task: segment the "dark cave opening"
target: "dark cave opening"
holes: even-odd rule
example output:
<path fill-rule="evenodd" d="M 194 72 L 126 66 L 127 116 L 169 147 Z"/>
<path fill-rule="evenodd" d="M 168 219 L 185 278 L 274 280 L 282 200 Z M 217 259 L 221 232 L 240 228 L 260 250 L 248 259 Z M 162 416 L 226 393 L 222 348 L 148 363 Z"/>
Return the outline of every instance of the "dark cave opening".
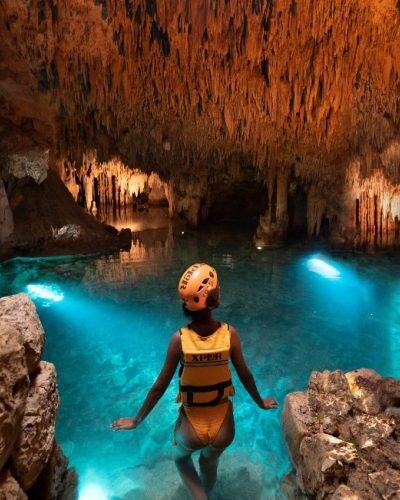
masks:
<path fill-rule="evenodd" d="M 253 180 L 215 186 L 213 186 L 211 194 L 212 202 L 208 212 L 207 223 L 218 224 L 234 224 L 243 227 L 254 229 L 257 227 L 260 215 L 265 213 L 268 204 L 266 193 L 267 191 L 264 183 Z"/>

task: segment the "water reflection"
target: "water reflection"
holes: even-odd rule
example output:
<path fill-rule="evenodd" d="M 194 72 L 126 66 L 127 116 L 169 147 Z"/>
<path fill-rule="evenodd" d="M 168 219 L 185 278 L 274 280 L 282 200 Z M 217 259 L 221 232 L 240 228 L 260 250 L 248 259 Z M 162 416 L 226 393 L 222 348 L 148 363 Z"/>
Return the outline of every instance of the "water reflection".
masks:
<path fill-rule="evenodd" d="M 152 230 L 150 229 L 132 234 L 132 242 L 130 250 L 111 254 L 96 259 L 91 266 L 87 266 L 83 279 L 87 289 L 97 292 L 99 285 L 117 288 L 120 286 L 129 286 L 136 283 L 140 276 L 147 276 L 159 272 L 161 268 L 167 266 L 171 260 L 174 240 L 172 226 L 165 229 Z"/>
<path fill-rule="evenodd" d="M 139 210 L 133 206 L 128 206 L 126 210 L 114 211 L 111 210 L 103 215 L 102 220 L 107 224 L 109 224 L 120 230 L 124 228 L 129 228 L 134 232 L 142 231 L 152 229 L 167 228 L 171 226 L 171 220 L 168 211 L 168 207 L 163 206 L 159 207 L 151 207 Z"/>

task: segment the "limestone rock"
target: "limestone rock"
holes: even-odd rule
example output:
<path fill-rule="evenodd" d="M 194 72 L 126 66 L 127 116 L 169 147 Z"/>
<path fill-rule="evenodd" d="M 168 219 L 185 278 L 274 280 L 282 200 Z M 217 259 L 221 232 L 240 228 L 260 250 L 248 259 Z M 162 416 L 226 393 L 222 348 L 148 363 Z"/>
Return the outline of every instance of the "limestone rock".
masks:
<path fill-rule="evenodd" d="M 382 441 L 391 436 L 395 428 L 395 420 L 384 415 L 356 415 L 351 419 L 349 421 L 349 426 L 351 435 L 350 438 L 355 444 L 361 448 L 375 447 Z"/>
<path fill-rule="evenodd" d="M 327 434 L 319 433 L 303 439 L 300 449 L 301 459 L 301 480 L 307 493 L 316 495 L 318 499 L 323 498 L 334 493 L 339 485 L 347 475 L 349 470 L 357 460 L 357 452 L 354 446 L 341 440 Z"/>
<path fill-rule="evenodd" d="M 36 368 L 39 362 L 43 350 L 45 334 L 34 304 L 27 294 L 20 293 L 12 296 L 8 296 L 0 299 L 0 319 L 9 322 L 20 334 L 24 345 L 27 365 L 29 373 L 32 373 Z"/>
<path fill-rule="evenodd" d="M 54 443 L 54 439 L 56 415 L 59 404 L 59 397 L 57 388 L 55 367 L 50 363 L 41 361 L 36 375 L 31 381 L 24 415 L 21 426 L 21 431 L 12 453 L 12 469 L 15 476 L 26 491 L 33 485 L 50 456 Z"/>
<path fill-rule="evenodd" d="M 337 434 L 339 430 L 339 423 L 342 422 L 349 412 L 352 406 L 352 398 L 346 378 L 343 372 L 338 371 L 332 372 L 327 371 L 321 372 L 313 371 L 310 377 L 308 387 L 308 399 L 310 407 L 317 418 L 318 418 L 321 431 L 332 434 Z"/>
<path fill-rule="evenodd" d="M 0 178 L 0 245 L 13 233 L 14 229 L 14 225 L 13 216 L 8 200 L 3 181 Z"/>
<path fill-rule="evenodd" d="M 374 446 L 371 446 L 358 449 L 359 456 L 363 459 L 364 464 L 368 464 L 369 472 L 383 470 L 389 466 L 391 467 L 400 469 L 400 443 L 392 436 L 381 441 Z"/>
<path fill-rule="evenodd" d="M 381 496 L 385 500 L 400 500 L 400 471 L 390 468 L 385 469 L 387 470 L 380 471 L 375 473 L 369 474 L 369 478 L 370 482 L 373 487 Z"/>
<path fill-rule="evenodd" d="M 376 372 L 372 370 L 360 369 L 345 374 L 347 380 L 349 385 L 350 391 L 354 399 L 353 403 L 356 408 L 371 415 L 378 414 L 381 410 L 381 401 L 380 403 L 382 389 L 381 387 L 382 377 Z"/>
<path fill-rule="evenodd" d="M 308 391 L 301 393 L 294 393 L 287 396 L 283 413 L 283 424 L 285 436 L 292 454 L 293 443 L 301 441 L 299 453 L 295 461 L 298 482 L 304 492 L 318 499 L 380 500 L 400 497 L 399 477 L 400 473 L 400 415 L 398 411 L 399 381 L 391 378 L 384 379 L 373 370 L 359 369 L 345 375 L 340 371 L 311 372 Z M 327 429 L 332 434 L 318 432 L 318 429 Z"/>
<path fill-rule="evenodd" d="M 49 460 L 41 472 L 33 487 L 29 491 L 29 496 L 30 500 L 75 500 L 77 496 L 77 476 L 74 469 L 68 469 L 68 461 L 58 444 L 55 441 Z"/>
<path fill-rule="evenodd" d="M 8 470 L 5 469 L 0 472 L 0 500 L 26 500 L 29 499 L 18 483 Z"/>
<path fill-rule="evenodd" d="M 282 414 L 282 425 L 286 441 L 288 445 L 292 460 L 295 466 L 298 466 L 300 462 L 300 445 L 304 437 L 310 435 L 314 422 L 308 403 L 307 392 L 295 392 L 287 395 Z"/>
<path fill-rule="evenodd" d="M 29 380 L 24 349 L 20 333 L 8 323 L 0 320 L 0 429 L 0 470 L 8 459 L 18 435 L 25 408 L 25 404 L 28 393 L 29 384 Z"/>
<path fill-rule="evenodd" d="M 382 388 L 381 403 L 384 408 L 391 407 L 395 407 L 400 408 L 400 380 L 392 378 L 385 378 L 382 382 Z"/>
<path fill-rule="evenodd" d="M 12 154 L 8 157 L 8 173 L 19 179 L 26 177 L 31 177 L 39 184 L 46 179 L 49 166 L 49 150 L 39 146 L 27 150 Z"/>
<path fill-rule="evenodd" d="M 340 485 L 336 490 L 332 496 L 330 500 L 364 500 L 359 495 L 346 485 Z"/>
<path fill-rule="evenodd" d="M 52 226 L 52 237 L 56 240 L 77 240 L 81 235 L 81 227 L 75 224 L 69 224 L 58 228 L 53 228 Z"/>
<path fill-rule="evenodd" d="M 353 491 L 357 493 L 362 500 L 366 499 L 371 500 L 382 500 L 382 498 L 376 490 L 372 487 L 370 482 L 369 475 L 368 475 L 371 471 L 362 467 L 356 468 L 349 473 L 347 480 L 347 486 Z"/>

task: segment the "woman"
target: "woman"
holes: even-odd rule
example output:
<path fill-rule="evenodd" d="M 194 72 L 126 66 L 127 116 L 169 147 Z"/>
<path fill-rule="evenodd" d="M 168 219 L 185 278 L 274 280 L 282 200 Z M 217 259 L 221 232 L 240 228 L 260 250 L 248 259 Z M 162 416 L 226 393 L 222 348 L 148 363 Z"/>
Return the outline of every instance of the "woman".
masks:
<path fill-rule="evenodd" d="M 220 292 L 216 271 L 208 265 L 202 263 L 193 265 L 186 270 L 179 282 L 178 291 L 183 303 L 184 312 L 191 317 L 192 321 L 187 327 L 182 328 L 172 336 L 163 368 L 148 394 L 136 417 L 130 418 L 120 418 L 113 422 L 112 427 L 117 430 L 135 429 L 145 418 L 163 395 L 180 363 L 178 402 L 182 403 L 180 414 L 175 426 L 175 461 L 182 480 L 195 500 L 205 500 L 216 482 L 218 461 L 221 454 L 234 439 L 234 420 L 230 396 L 234 395 L 228 363 L 230 357 L 242 383 L 257 405 L 262 409 L 276 408 L 278 403 L 272 398 L 261 398 L 252 374 L 244 360 L 238 333 L 232 326 L 216 321 L 212 316 L 212 310 L 219 306 Z M 201 450 L 199 461 L 200 477 L 196 471 L 191 458 L 192 452 Z"/>

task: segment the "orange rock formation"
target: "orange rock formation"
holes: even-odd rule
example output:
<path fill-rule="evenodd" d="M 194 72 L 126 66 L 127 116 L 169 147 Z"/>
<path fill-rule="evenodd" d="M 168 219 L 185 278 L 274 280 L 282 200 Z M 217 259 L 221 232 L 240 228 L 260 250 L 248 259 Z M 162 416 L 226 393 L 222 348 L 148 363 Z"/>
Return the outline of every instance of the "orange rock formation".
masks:
<path fill-rule="evenodd" d="M 288 232 L 308 233 L 311 238 L 326 233 L 337 240 L 365 244 L 390 245 L 398 243 L 397 198 L 400 159 L 394 151 L 398 142 L 400 70 L 400 8 L 398 0 L 337 0 L 330 2 L 315 0 L 124 0 L 4 0 L 0 5 L 0 123 L 3 132 L 0 147 L 5 153 L 38 143 L 50 146 L 53 160 L 84 166 L 87 153 L 95 150 L 98 163 L 107 163 L 116 158 L 127 167 L 157 173 L 170 189 L 168 196 L 173 214 L 181 213 L 193 224 L 206 217 L 221 184 L 228 190 L 242 180 L 264 183 L 267 212 L 261 217 L 256 239 L 258 244 L 268 244 L 284 238 Z"/>

